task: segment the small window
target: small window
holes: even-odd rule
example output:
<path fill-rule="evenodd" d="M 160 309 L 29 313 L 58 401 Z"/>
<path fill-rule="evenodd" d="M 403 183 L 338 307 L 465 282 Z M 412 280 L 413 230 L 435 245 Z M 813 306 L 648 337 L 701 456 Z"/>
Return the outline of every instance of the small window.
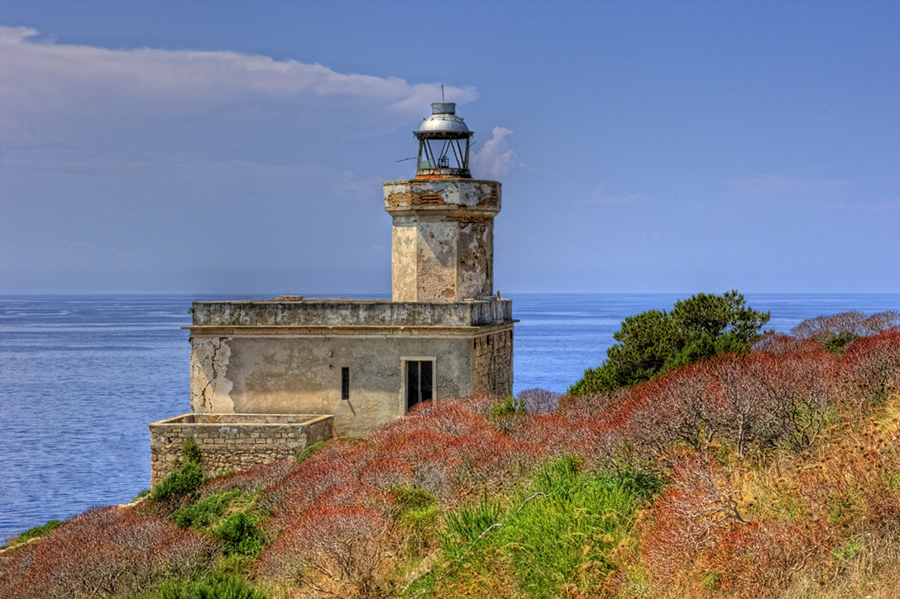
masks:
<path fill-rule="evenodd" d="M 350 400 L 350 371 L 349 367 L 341 367 L 341 400 Z"/>

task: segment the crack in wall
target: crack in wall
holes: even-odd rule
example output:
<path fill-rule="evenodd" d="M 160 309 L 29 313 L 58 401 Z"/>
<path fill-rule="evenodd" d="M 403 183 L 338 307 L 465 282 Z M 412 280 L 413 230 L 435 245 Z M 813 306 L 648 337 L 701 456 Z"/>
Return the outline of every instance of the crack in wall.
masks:
<path fill-rule="evenodd" d="M 233 387 L 233 383 L 227 378 L 228 365 L 231 352 L 228 343 L 231 339 L 213 338 L 195 338 L 190 341 L 192 345 L 191 366 L 191 401 L 192 411 L 196 413 L 226 413 L 234 411 L 234 404 L 229 395 Z"/>

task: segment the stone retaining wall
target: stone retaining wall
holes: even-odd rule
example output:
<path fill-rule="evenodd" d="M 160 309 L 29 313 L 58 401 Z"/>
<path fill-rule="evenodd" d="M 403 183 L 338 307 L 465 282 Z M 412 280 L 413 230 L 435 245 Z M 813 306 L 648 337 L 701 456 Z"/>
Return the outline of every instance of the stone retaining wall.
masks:
<path fill-rule="evenodd" d="M 186 438 L 193 438 L 201 452 L 201 464 L 205 473 L 209 475 L 226 470 L 243 470 L 258 464 L 296 456 L 309 445 L 333 437 L 333 416 L 314 414 L 186 414 L 150 424 L 151 446 L 151 485 L 155 486 L 184 463 L 182 444 Z"/>

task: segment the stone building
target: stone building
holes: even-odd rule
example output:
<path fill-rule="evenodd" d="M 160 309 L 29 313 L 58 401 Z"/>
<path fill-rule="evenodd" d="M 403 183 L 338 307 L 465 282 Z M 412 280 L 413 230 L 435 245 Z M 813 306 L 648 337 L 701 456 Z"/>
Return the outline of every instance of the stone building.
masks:
<path fill-rule="evenodd" d="M 455 103 L 432 103 L 432 113 L 414 134 L 419 142 L 418 166 L 415 179 L 384 182 L 384 208 L 392 217 L 392 300 L 308 299 L 298 296 L 280 296 L 270 300 L 194 303 L 191 330 L 191 412 L 199 423 L 227 413 L 232 424 L 238 415 L 281 415 L 281 423 L 290 415 L 333 415 L 333 434 L 363 436 L 403 415 L 418 402 L 483 393 L 510 395 L 513 387 L 513 324 L 511 300 L 500 298 L 493 290 L 493 222 L 501 207 L 501 183 L 470 178 L 469 143 L 472 133 L 455 113 Z M 162 447 L 175 445 L 160 432 L 154 457 L 155 480 L 162 471 L 155 464 L 167 462 Z M 180 434 L 188 424 L 184 414 L 179 422 Z"/>

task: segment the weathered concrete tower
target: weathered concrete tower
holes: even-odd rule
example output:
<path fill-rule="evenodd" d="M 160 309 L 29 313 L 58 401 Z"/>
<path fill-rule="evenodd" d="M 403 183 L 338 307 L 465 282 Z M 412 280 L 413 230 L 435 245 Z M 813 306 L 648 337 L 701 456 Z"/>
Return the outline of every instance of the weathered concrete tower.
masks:
<path fill-rule="evenodd" d="M 455 102 L 432 103 L 432 113 L 413 134 L 419 139 L 418 167 L 415 179 L 384 182 L 385 209 L 393 218 L 392 243 L 392 297 L 395 302 L 461 301 L 493 296 L 493 220 L 501 208 L 501 185 L 498 181 L 472 180 L 469 168 L 469 144 L 472 133 L 461 118 L 455 115 Z"/>

